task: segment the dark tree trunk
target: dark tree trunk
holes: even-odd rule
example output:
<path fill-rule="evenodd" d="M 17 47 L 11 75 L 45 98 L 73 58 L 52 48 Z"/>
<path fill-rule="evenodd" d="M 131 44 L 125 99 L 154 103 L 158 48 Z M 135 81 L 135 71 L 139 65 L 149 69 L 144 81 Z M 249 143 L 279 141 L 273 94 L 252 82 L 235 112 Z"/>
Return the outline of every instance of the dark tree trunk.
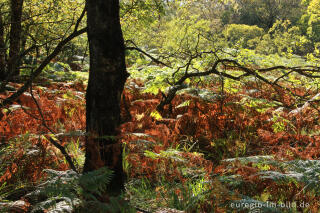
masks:
<path fill-rule="evenodd" d="M 117 134 L 117 128 L 120 122 L 120 101 L 125 82 L 128 76 L 125 64 L 125 53 L 124 42 L 121 29 L 119 13 L 119 0 L 86 0 L 87 14 L 88 36 L 90 55 L 90 66 L 89 79 L 86 97 L 86 111 L 87 121 L 86 123 L 88 135 L 86 139 L 86 158 L 83 172 L 88 172 L 106 166 L 114 171 L 114 177 L 110 184 L 108 193 L 118 193 L 123 189 L 124 181 L 124 175 L 122 165 L 122 149 L 121 144 L 114 138 Z"/>
<path fill-rule="evenodd" d="M 2 16 L 2 9 L 0 4 L 0 81 L 6 80 L 5 79 L 5 61 L 5 57 L 6 51 L 5 47 L 4 32 L 4 24 Z"/>
<path fill-rule="evenodd" d="M 23 4 L 23 0 L 11 0 L 11 18 L 10 39 L 10 46 L 9 55 L 8 70 L 9 74 L 14 76 L 19 75 L 18 64 L 19 60 L 21 33 L 22 29 L 21 25 L 22 15 Z"/>

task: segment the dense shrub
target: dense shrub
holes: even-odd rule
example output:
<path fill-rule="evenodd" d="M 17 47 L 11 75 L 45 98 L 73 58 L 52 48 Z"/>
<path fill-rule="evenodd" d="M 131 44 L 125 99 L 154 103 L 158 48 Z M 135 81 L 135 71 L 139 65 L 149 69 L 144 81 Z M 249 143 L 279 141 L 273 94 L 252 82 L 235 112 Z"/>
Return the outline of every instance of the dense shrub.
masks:
<path fill-rule="evenodd" d="M 290 20 L 278 20 L 268 32 L 268 33 L 263 36 L 260 40 L 257 38 L 248 41 L 248 46 L 252 49 L 256 49 L 257 53 L 264 54 L 274 54 L 276 53 L 280 55 L 282 54 L 291 53 L 299 55 L 305 55 L 313 51 L 313 47 L 312 43 L 307 36 L 303 35 L 302 31 L 299 27 L 295 26 L 291 26 Z"/>
<path fill-rule="evenodd" d="M 224 35 L 228 41 L 229 43 L 229 45 L 235 45 L 235 44 L 240 42 L 243 47 L 246 48 L 248 47 L 248 40 L 260 37 L 264 34 L 264 30 L 263 29 L 256 26 L 252 26 L 241 24 L 230 24 L 225 28 Z"/>

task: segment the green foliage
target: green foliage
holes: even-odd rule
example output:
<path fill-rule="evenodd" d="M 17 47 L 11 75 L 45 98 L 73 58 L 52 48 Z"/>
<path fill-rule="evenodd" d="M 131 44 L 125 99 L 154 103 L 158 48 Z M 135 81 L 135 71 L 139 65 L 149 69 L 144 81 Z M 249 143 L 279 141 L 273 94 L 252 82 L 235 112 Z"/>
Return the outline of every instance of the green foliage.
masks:
<path fill-rule="evenodd" d="M 244 96 L 241 100 L 240 104 L 248 107 L 253 108 L 259 112 L 264 113 L 268 110 L 272 108 L 273 107 L 278 106 L 276 105 L 280 103 L 275 102 L 271 102 L 265 99 L 258 98 L 254 98 L 249 96 Z"/>
<path fill-rule="evenodd" d="M 96 196 L 93 195 L 96 194 L 100 196 L 107 190 L 107 186 L 110 181 L 112 177 L 112 171 L 105 167 L 102 168 L 88 173 L 83 174 L 79 179 L 79 184 L 83 190 L 81 194 L 85 199 L 89 199 L 96 200 Z"/>
<path fill-rule="evenodd" d="M 63 171 L 57 171 L 49 169 L 45 170 L 49 177 L 46 181 L 37 187 L 36 191 L 29 193 L 26 197 L 36 202 L 31 212 L 36 212 L 40 210 L 51 209 L 57 212 L 84 212 L 87 207 L 96 212 L 104 212 L 108 211 L 113 212 L 133 212 L 133 209 L 128 206 L 129 205 L 120 204 L 120 198 L 111 196 L 109 204 L 103 203 L 97 199 L 97 196 L 102 196 L 106 191 L 109 183 L 112 177 L 112 171 L 105 167 L 96 170 L 82 175 L 80 175 L 71 170 Z M 41 197 L 46 199 L 37 201 Z"/>
<path fill-rule="evenodd" d="M 311 14 L 308 21 L 307 35 L 311 38 L 313 42 L 319 42 L 320 40 L 319 34 L 320 30 L 320 16 L 317 14 Z"/>
<path fill-rule="evenodd" d="M 222 161 L 236 165 L 238 161 L 242 165 L 250 165 L 257 168 L 260 170 L 257 174 L 260 180 L 273 181 L 272 184 L 276 184 L 288 186 L 292 183 L 295 185 L 303 184 L 303 193 L 311 193 L 317 196 L 320 194 L 320 190 L 319 186 L 320 182 L 320 172 L 319 168 L 320 162 L 319 160 L 303 160 L 281 161 L 275 159 L 271 156 L 252 156 L 248 157 L 228 159 Z M 233 176 L 220 177 L 221 182 L 226 184 L 233 188 L 239 187 L 243 184 L 243 180 L 240 175 L 231 175 Z M 265 200 L 254 200 L 245 196 L 243 200 L 235 201 L 238 202 L 243 203 L 242 207 L 246 203 L 251 203 L 251 201 L 257 205 L 261 202 L 267 201 Z M 285 202 L 281 199 L 287 200 L 279 195 L 273 195 L 272 200 L 277 201 L 274 199 L 279 199 L 279 204 L 274 207 L 281 207 L 280 203 Z M 261 206 L 271 206 L 265 203 Z M 266 210 L 260 207 L 261 210 Z M 273 167 L 273 170 L 269 169 Z M 276 167 L 278 170 L 274 170 Z M 265 196 L 269 196 L 266 193 Z M 249 183 L 245 183 L 246 185 Z"/>
<path fill-rule="evenodd" d="M 274 23 L 274 25 L 269 29 L 268 34 L 264 35 L 260 41 L 256 40 L 250 42 L 252 48 L 255 47 L 257 53 L 268 54 L 272 54 L 276 53 L 280 55 L 292 54 L 304 55 L 312 51 L 312 44 L 306 36 L 302 35 L 300 28 L 297 26 L 292 26 L 289 20 L 283 21 L 279 20 Z"/>
<path fill-rule="evenodd" d="M 120 2 L 120 6 L 121 8 L 120 13 L 121 21 L 121 25 L 124 35 L 125 40 L 134 41 L 137 45 L 141 47 L 145 47 L 149 43 L 155 42 L 151 38 L 152 34 L 152 30 L 158 25 L 159 18 L 164 14 L 163 7 L 163 2 L 156 0 L 125 0 Z"/>
<path fill-rule="evenodd" d="M 304 9 L 303 5 L 301 5 L 300 0 L 288 0 L 284 1 L 266 0 L 241 0 L 235 1 L 231 0 L 226 2 L 229 6 L 227 10 L 232 12 L 232 18 L 229 22 L 234 23 L 252 25 L 256 25 L 265 29 L 271 28 L 273 23 L 278 19 L 286 20 L 287 19 L 294 23 L 297 22 Z"/>
<path fill-rule="evenodd" d="M 35 43 L 40 44 L 46 43 L 45 47 L 40 49 L 45 54 L 47 54 L 52 51 L 52 50 L 60 39 L 72 31 L 75 25 L 77 19 L 80 15 L 83 9 L 84 4 L 84 0 L 70 0 L 64 1 L 48 0 L 45 5 L 40 1 L 30 0 L 26 0 L 24 6 L 24 15 L 26 16 L 24 24 L 24 29 L 27 30 L 31 37 L 28 37 L 26 42 L 27 46 L 26 48 L 31 46 Z M 76 54 L 79 49 L 85 49 L 86 42 L 83 42 L 86 38 L 83 39 L 80 37 L 69 43 L 69 47 L 73 46 L 79 48 L 76 50 L 70 50 L 73 48 L 69 48 L 71 54 Z M 84 22 L 80 23 L 80 27 L 84 26 Z M 82 42 L 81 46 L 79 46 L 79 41 L 83 41 Z M 36 41 L 32 40 L 32 38 L 36 38 Z M 68 52 L 66 50 L 65 54 Z M 35 56 L 34 52 L 32 52 Z"/>
<path fill-rule="evenodd" d="M 62 201 L 67 202 L 72 210 L 76 205 L 79 205 L 80 201 L 76 196 L 77 190 L 74 186 L 75 186 L 77 181 L 78 175 L 73 171 L 69 170 L 64 172 L 48 169 L 44 171 L 49 175 L 48 180 L 37 187 L 37 190 L 26 195 L 29 198 L 33 198 L 37 199 L 39 197 L 46 197 L 47 199 L 39 202 L 33 207 L 32 212 L 36 212 L 40 210 L 44 210 L 51 207 L 55 208 L 59 208 L 57 205 Z"/>
<path fill-rule="evenodd" d="M 132 203 L 141 208 L 151 211 L 165 206 L 171 208 L 179 210 L 184 210 L 190 212 L 199 210 L 200 205 L 208 199 L 211 191 L 211 183 L 207 182 L 202 178 L 194 179 L 184 184 L 171 182 L 164 180 L 158 183 L 152 183 L 145 179 L 136 179 L 132 180 L 127 184 L 128 194 Z"/>
<path fill-rule="evenodd" d="M 256 26 L 252 26 L 241 24 L 229 24 L 231 25 L 227 25 L 225 30 L 224 31 L 224 35 L 230 44 L 230 46 L 234 46 L 236 43 L 240 42 L 242 47 L 247 48 L 248 46 L 248 42 L 249 40 L 261 37 L 264 33 L 264 31 L 263 29 Z"/>
<path fill-rule="evenodd" d="M 0 148 L 0 176 L 2 176 L 14 165 L 16 168 L 18 164 L 20 169 L 12 169 L 16 171 L 10 174 L 11 181 L 6 183 L 5 181 L 1 183 L 4 190 L 0 192 L 1 194 L 6 193 L 8 189 L 15 189 L 28 184 L 32 179 L 32 177 L 25 174 L 32 166 L 34 170 L 39 169 L 33 167 L 39 167 L 43 169 L 44 165 L 45 164 L 41 164 L 41 161 L 38 161 L 39 164 L 36 163 L 30 166 L 30 161 L 36 158 L 37 159 L 41 158 L 45 159 L 51 155 L 49 153 L 45 153 L 41 146 L 37 146 L 33 145 L 31 141 L 39 138 L 39 136 L 27 132 L 27 133 L 19 135 L 19 137 L 14 138 L 10 139 L 6 145 Z M 18 105 L 16 105 L 11 107 L 12 112 L 15 110 L 22 108 Z M 48 165 L 54 166 L 54 163 L 51 161 L 47 161 Z"/>
<path fill-rule="evenodd" d="M 121 7 L 121 22 L 127 46 L 136 46 L 152 56 L 164 62 L 167 66 L 155 62 L 140 52 L 128 50 L 126 53 L 128 70 L 137 83 L 127 85 L 134 88 L 128 99 L 132 100 L 137 96 L 141 97 L 156 95 L 160 92 L 166 93 L 184 74 L 208 71 L 218 59 L 233 59 L 242 65 L 255 69 L 278 65 L 294 67 L 304 65 L 318 65 L 320 53 L 319 0 L 303 0 L 301 6 L 299 0 L 278 1 L 270 0 L 231 0 L 225 1 L 189 0 L 166 1 L 152 0 L 124 0 L 119 2 Z M 240 82 L 213 74 L 209 76 L 186 79 L 177 95 L 181 95 L 178 104 L 174 107 L 172 117 L 153 111 L 141 120 L 144 129 L 150 115 L 152 123 L 175 122 L 177 114 L 191 113 L 192 109 L 203 116 L 191 121 L 201 123 L 204 130 L 200 135 L 216 137 L 203 142 L 205 148 L 200 147 L 199 135 L 175 136 L 174 140 L 168 140 L 168 144 L 178 141 L 180 144 L 164 150 L 145 150 L 153 145 L 155 136 L 145 135 L 151 139 L 135 141 L 145 148 L 139 151 L 139 160 L 147 159 L 145 166 L 166 159 L 181 173 L 184 183 L 177 178 L 172 182 L 165 180 L 155 183 L 142 178 L 129 181 L 127 195 L 131 203 L 151 211 L 164 206 L 189 211 L 197 211 L 203 203 L 214 200 L 219 193 L 210 191 L 213 183 L 204 178 L 204 168 L 183 165 L 190 160 L 184 156 L 192 151 L 198 151 L 203 153 L 193 153 L 196 160 L 205 157 L 215 163 L 221 162 L 228 164 L 227 170 L 239 166 L 241 169 L 219 176 L 220 182 L 235 192 L 246 191 L 245 187 L 259 188 L 254 181 L 269 182 L 286 186 L 292 185 L 304 187 L 302 191 L 319 196 L 319 163 L 315 161 L 279 161 L 270 156 L 251 156 L 240 158 L 223 160 L 227 155 L 232 157 L 268 153 L 258 140 L 255 145 L 257 123 L 263 123 L 270 133 L 294 132 L 294 126 L 299 120 L 290 119 L 271 112 L 284 103 L 272 100 L 282 98 L 279 94 L 266 92 L 255 76 L 242 78 Z M 131 212 L 130 208 L 120 202 L 122 198 L 111 198 L 108 206 L 95 198 L 104 193 L 112 175 L 106 168 L 91 173 L 79 175 L 71 171 L 61 172 L 46 170 L 50 177 L 29 197 L 45 198 L 37 200 L 33 211 L 48 210 L 59 212 L 83 211 L 100 212 L 114 211 Z M 27 36 L 25 49 L 37 43 L 39 49 L 29 53 L 32 58 L 43 59 L 54 47 L 59 40 L 72 31 L 76 20 L 83 8 L 83 0 L 58 1 L 50 0 L 43 7 L 43 2 L 34 0 L 25 0 L 26 4 L 23 27 Z M 87 78 L 87 74 L 70 71 L 69 63 L 74 55 L 87 55 L 87 39 L 84 34 L 67 45 L 60 56 L 45 68 L 42 78 L 57 81 L 73 81 L 79 78 Z M 317 89 L 320 81 L 316 79 L 299 78 L 294 74 L 285 75 L 287 71 L 278 70 L 259 74 L 272 82 L 282 75 L 281 83 L 302 86 L 308 90 Z M 274 194 L 269 188 L 264 191 L 250 190 L 250 197 L 242 196 L 238 203 L 257 203 L 264 204 L 269 199 L 283 200 L 284 193 Z M 23 160 L 29 159 L 24 154 L 36 152 L 28 141 L 32 135 L 22 135 L 19 140 L 9 141 L 9 146 L 2 149 L 0 155 L 10 154 L 17 148 L 23 150 Z M 80 169 L 84 160 L 79 141 L 73 141 L 65 146 L 77 162 Z M 126 171 L 135 169 L 128 160 L 132 153 L 128 149 L 136 144 L 129 142 L 123 151 L 123 166 Z M 5 21 L 6 38 L 10 28 L 9 1 L 5 0 L 2 14 Z M 245 72 L 223 65 L 217 67 L 217 71 L 240 77 Z M 4 175 L 5 169 L 14 159 L 5 159 L 1 158 L 0 175 Z M 37 64 L 32 64 L 22 70 L 22 74 L 29 75 Z M 218 118 L 211 121 L 209 130 L 203 120 L 208 119 L 206 113 Z M 243 173 L 250 167 L 258 170 L 252 177 Z M 17 171 L 17 181 L 24 183 L 25 174 Z M 73 118 L 75 110 L 71 108 L 65 111 L 67 118 Z M 67 92 L 62 97 L 71 101 L 77 96 Z M 303 135 L 311 136 L 307 126 L 298 131 Z M 206 108 L 200 110 L 202 103 L 208 106 L 217 105 L 209 113 Z M 5 182 L 0 186 L 0 190 L 5 195 L 8 190 Z M 13 113 L 18 106 L 14 105 L 5 110 Z M 237 113 L 241 119 L 228 117 L 231 113 Z M 239 111 L 232 112 L 232 105 L 237 105 Z M 258 116 L 250 120 L 246 118 L 253 114 Z M 260 122 L 258 115 L 268 117 Z M 266 212 L 277 211 L 274 209 L 261 209 Z M 290 108 L 305 102 L 297 101 Z M 236 121 L 243 124 L 238 130 Z M 169 130 L 174 135 L 177 128 Z M 316 137 L 319 132 L 315 131 L 311 134 Z M 131 104 L 129 111 L 136 111 Z M 151 172 L 159 167 L 150 167 Z M 138 138 L 145 133 L 137 133 Z M 89 69 L 87 63 L 85 70 Z"/>
<path fill-rule="evenodd" d="M 162 44 L 162 49 L 166 51 L 166 54 L 181 52 L 193 51 L 197 51 L 199 48 L 203 50 L 207 47 L 208 41 L 200 35 L 206 35 L 206 33 L 210 32 L 210 24 L 208 20 L 202 19 L 198 15 L 194 15 L 189 17 L 185 17 L 187 14 L 183 14 L 180 18 L 173 19 L 163 25 L 164 29 L 160 38 L 166 37 L 167 39 Z"/>
<path fill-rule="evenodd" d="M 287 127 L 292 127 L 292 129 L 294 129 L 294 125 L 288 120 L 284 118 L 277 113 L 273 113 L 273 116 L 271 120 L 273 121 L 272 127 L 274 132 L 276 133 L 279 132 L 283 132 L 287 130 Z"/>
<path fill-rule="evenodd" d="M 306 192 L 310 191 L 318 196 L 320 195 L 320 168 L 319 170 L 320 161 L 318 160 L 294 160 L 284 163 L 284 165 L 288 171 L 288 176 L 295 179 L 297 181 L 303 182 L 305 186 L 303 190 Z"/>
<path fill-rule="evenodd" d="M 160 202 L 156 202 L 157 194 L 157 193 L 153 184 L 149 181 L 146 179 L 142 178 L 140 179 L 133 179 L 129 181 L 126 185 L 128 197 L 131 203 L 140 208 L 147 210 L 154 210 L 161 206 Z"/>
<path fill-rule="evenodd" d="M 193 211 L 199 208 L 200 204 L 206 199 L 206 197 L 210 191 L 209 186 L 211 185 L 203 179 L 198 179 L 200 180 L 192 180 L 189 182 L 184 184 L 184 185 L 185 186 L 176 184 L 178 185 L 171 187 L 175 190 L 170 190 L 169 195 L 161 195 L 166 198 L 165 199 L 167 203 L 167 206 L 180 210 L 191 211 Z"/>
<path fill-rule="evenodd" d="M 199 99 L 204 101 L 206 102 L 210 102 L 212 103 L 217 101 L 221 99 L 222 97 L 222 95 L 221 94 L 217 94 L 214 92 L 207 89 L 201 89 L 193 87 L 189 87 L 185 89 L 180 90 L 178 94 L 186 94 L 190 95 L 194 97 L 198 97 Z"/>
<path fill-rule="evenodd" d="M 265 55 L 277 53 L 277 48 L 274 44 L 274 42 L 270 35 L 268 34 L 264 34 L 262 38 L 258 40 L 259 39 L 254 39 L 249 41 L 248 43 L 251 49 L 256 49 L 257 53 L 261 54 L 265 54 Z"/>
<path fill-rule="evenodd" d="M 305 12 L 301 17 L 299 21 L 299 26 L 302 30 L 308 37 L 313 43 L 319 42 L 320 40 L 319 34 L 320 30 L 320 10 L 319 1 L 315 0 L 313 0 L 311 1 L 305 2 L 304 4 L 308 6 L 306 11 Z"/>
<path fill-rule="evenodd" d="M 174 149 L 167 149 L 169 150 L 161 151 L 159 154 L 146 150 L 144 154 L 147 157 L 154 159 L 163 158 L 170 159 L 174 161 L 182 162 L 186 162 L 186 158 L 185 160 L 181 155 L 180 151 L 178 151 Z"/>

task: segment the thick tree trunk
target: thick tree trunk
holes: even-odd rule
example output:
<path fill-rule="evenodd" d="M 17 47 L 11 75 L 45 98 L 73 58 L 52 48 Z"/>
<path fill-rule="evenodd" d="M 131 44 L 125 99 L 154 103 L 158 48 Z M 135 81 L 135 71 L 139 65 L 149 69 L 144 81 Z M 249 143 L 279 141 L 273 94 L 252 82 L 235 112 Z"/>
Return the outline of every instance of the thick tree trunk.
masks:
<path fill-rule="evenodd" d="M 22 15 L 23 4 L 23 0 L 11 0 L 11 18 L 10 39 L 10 46 L 9 55 L 8 70 L 9 74 L 14 76 L 19 75 L 18 64 L 19 60 L 21 33 L 22 29 L 21 25 Z"/>
<path fill-rule="evenodd" d="M 114 171 L 114 177 L 110 184 L 108 192 L 117 193 L 123 189 L 124 179 L 122 164 L 122 148 L 120 143 L 115 139 L 116 131 L 120 121 L 120 101 L 125 82 L 128 76 L 125 64 L 125 53 L 124 42 L 120 25 L 119 8 L 119 0 L 87 0 L 86 3 L 87 10 L 88 36 L 90 55 L 90 69 L 88 86 L 86 96 L 87 135 L 86 144 L 86 158 L 83 172 L 88 172 L 106 166 Z"/>
<path fill-rule="evenodd" d="M 4 25 L 2 15 L 1 4 L 0 6 L 0 81 L 6 80 L 5 79 L 5 61 L 5 57 L 6 51 L 5 47 L 4 34 Z"/>

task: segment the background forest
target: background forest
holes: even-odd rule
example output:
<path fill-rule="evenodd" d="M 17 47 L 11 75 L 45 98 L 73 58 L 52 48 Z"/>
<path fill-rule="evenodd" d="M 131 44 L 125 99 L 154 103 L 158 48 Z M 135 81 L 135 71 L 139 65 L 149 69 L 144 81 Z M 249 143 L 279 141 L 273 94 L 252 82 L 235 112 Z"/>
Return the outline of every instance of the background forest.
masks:
<path fill-rule="evenodd" d="M 85 159 L 86 137 L 86 91 L 90 69 L 90 56 L 88 43 L 85 4 L 85 0 L 0 0 L 0 212 L 232 212 L 320 212 L 320 206 L 320 93 L 319 89 L 320 77 L 320 0 L 120 0 L 120 20 L 125 44 L 126 68 L 129 74 L 121 99 L 121 122 L 116 139 L 123 144 L 121 153 L 122 167 L 126 177 L 125 188 L 120 195 L 103 196 L 113 176 L 113 171 L 105 167 L 82 174 Z M 23 88 L 23 94 L 9 100 Z"/>

